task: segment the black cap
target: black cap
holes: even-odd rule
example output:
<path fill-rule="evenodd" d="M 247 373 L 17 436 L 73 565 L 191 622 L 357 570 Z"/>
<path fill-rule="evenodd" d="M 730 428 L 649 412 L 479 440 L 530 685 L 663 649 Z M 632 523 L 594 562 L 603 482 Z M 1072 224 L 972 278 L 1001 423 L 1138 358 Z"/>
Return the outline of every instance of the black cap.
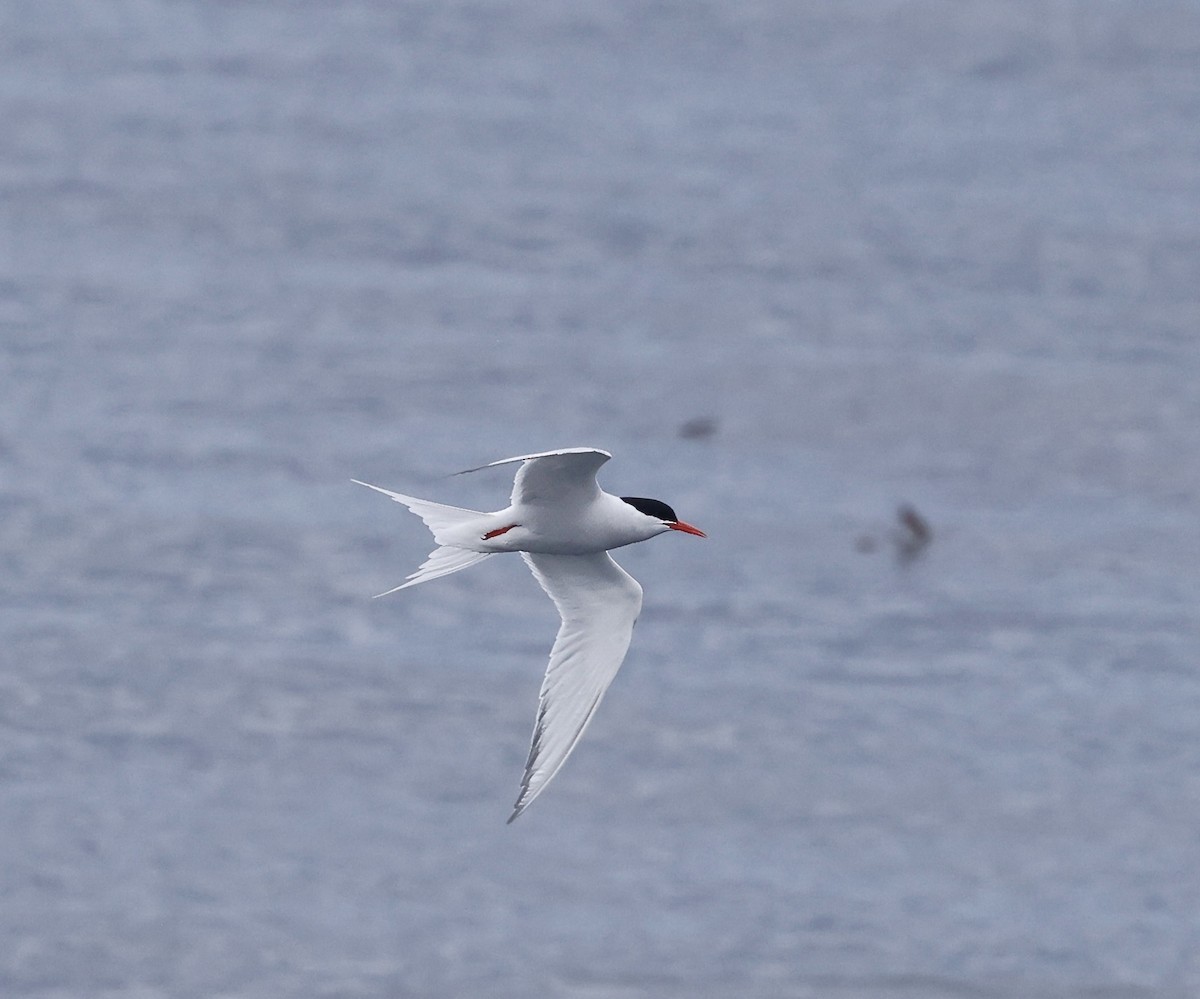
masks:
<path fill-rule="evenodd" d="M 674 510 L 664 502 L 654 499 L 639 497 L 619 497 L 625 502 L 646 515 L 670 523 L 678 523 L 678 518 Z"/>

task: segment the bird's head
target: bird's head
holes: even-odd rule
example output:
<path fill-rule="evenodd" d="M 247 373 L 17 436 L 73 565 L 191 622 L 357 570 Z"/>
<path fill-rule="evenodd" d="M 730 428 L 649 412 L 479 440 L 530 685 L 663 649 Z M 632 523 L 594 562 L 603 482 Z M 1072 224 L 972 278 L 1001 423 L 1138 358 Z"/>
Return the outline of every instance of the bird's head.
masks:
<path fill-rule="evenodd" d="M 672 508 L 664 502 L 654 499 L 639 497 L 620 497 L 622 501 L 631 506 L 647 517 L 659 522 L 662 526 L 662 531 L 674 530 L 704 538 L 706 534 L 699 529 L 679 519 Z"/>

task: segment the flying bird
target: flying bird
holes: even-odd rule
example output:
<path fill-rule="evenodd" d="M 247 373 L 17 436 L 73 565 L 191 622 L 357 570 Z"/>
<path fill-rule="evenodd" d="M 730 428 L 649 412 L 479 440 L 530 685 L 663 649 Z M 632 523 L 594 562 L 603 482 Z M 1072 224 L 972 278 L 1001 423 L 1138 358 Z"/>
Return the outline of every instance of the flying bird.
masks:
<path fill-rule="evenodd" d="M 540 691 L 537 716 L 521 788 L 508 823 L 520 815 L 551 781 L 578 743 L 624 659 L 642 603 L 642 588 L 607 552 L 672 531 L 706 537 L 703 531 L 679 519 L 672 508 L 662 501 L 640 497 L 618 497 L 602 491 L 596 480 L 597 471 L 612 455 L 605 450 L 580 447 L 516 456 L 466 470 L 470 472 L 519 462 L 509 507 L 490 513 L 463 509 L 412 497 L 357 480 L 352 481 L 386 495 L 423 519 L 438 546 L 406 581 L 378 597 L 464 569 L 497 553 L 519 552 L 560 613 L 561 621 Z"/>

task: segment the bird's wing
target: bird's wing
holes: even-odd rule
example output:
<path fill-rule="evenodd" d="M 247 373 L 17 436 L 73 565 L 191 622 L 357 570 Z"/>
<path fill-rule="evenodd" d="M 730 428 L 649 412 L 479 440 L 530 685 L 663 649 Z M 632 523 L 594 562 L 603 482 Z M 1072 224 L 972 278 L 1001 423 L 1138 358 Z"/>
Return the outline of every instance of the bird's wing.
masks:
<path fill-rule="evenodd" d="M 547 503 L 560 505 L 576 501 L 589 501 L 600 491 L 594 477 L 602 464 L 612 458 L 609 452 L 593 448 L 570 448 L 519 456 L 500 460 L 458 474 L 511 463 L 523 462 L 515 478 L 512 495 L 512 505 Z"/>
<path fill-rule="evenodd" d="M 562 618 L 540 692 L 538 713 L 520 793 L 509 823 L 530 804 L 558 772 L 578 742 L 625 658 L 642 602 L 642 587 L 605 552 L 579 556 L 521 553 L 539 583 L 555 603 Z"/>

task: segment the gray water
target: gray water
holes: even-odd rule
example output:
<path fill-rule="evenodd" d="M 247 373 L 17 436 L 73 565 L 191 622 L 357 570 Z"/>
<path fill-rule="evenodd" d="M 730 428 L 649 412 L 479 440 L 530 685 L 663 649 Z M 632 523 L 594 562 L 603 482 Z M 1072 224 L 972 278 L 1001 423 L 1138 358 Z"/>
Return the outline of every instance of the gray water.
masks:
<path fill-rule="evenodd" d="M 0 995 L 45 997 L 785 997 L 1182 999 L 1200 994 L 1200 350 L 1200 5 L 1184 0 L 749 3 L 12 0 L 0 17 Z M 508 828 L 555 613 L 518 559 L 502 559 L 378 602 L 430 549 L 421 523 L 349 477 L 467 506 L 502 506 L 512 469 L 448 479 L 446 473 L 512 454 L 570 444 L 608 447 L 607 489 L 663 498 L 711 538 L 667 537 L 620 553 L 647 593 L 631 655 L 580 749 L 535 807 Z M 894 511 L 909 502 L 933 527 L 932 545 L 901 559 Z"/>

